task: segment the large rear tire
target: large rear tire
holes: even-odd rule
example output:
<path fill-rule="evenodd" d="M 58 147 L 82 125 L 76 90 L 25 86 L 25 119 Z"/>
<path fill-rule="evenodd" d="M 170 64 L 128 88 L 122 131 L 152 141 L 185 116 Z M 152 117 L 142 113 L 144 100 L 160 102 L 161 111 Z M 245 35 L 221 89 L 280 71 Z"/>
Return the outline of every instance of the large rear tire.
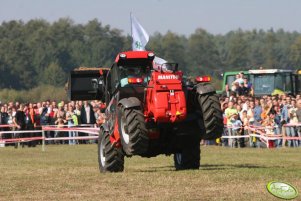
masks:
<path fill-rule="evenodd" d="M 224 125 L 223 124 L 223 117 L 221 108 L 218 96 L 215 92 L 210 92 L 212 93 L 202 94 L 198 94 L 198 101 L 202 114 L 202 118 L 201 127 L 204 127 L 205 131 L 203 134 L 202 138 L 204 139 L 211 140 L 221 137 L 223 130 Z"/>
<path fill-rule="evenodd" d="M 148 150 L 149 140 L 148 133 L 145 124 L 144 116 L 142 112 L 137 108 L 129 108 L 127 109 L 122 106 L 119 107 L 118 118 L 118 124 L 121 142 L 124 152 L 129 156 L 136 155 L 140 155 L 144 153 Z"/>
<path fill-rule="evenodd" d="M 199 169 L 200 165 L 200 144 L 198 143 L 199 144 L 193 143 L 195 144 L 190 147 L 187 147 L 180 152 L 175 153 L 174 156 L 174 162 L 176 170 L 195 169 Z"/>
<path fill-rule="evenodd" d="M 198 124 L 197 119 L 190 119 L 193 117 L 188 117 L 189 121 L 184 121 L 176 124 L 173 128 L 174 141 L 175 145 L 174 154 L 174 163 L 176 170 L 195 169 L 199 169 L 200 165 L 200 146 L 201 132 Z"/>
<path fill-rule="evenodd" d="M 118 148 L 111 144 L 110 137 L 109 133 L 105 131 L 101 128 L 99 136 L 98 145 L 98 159 L 100 172 L 122 172 L 124 169 L 124 155 L 121 148 Z"/>

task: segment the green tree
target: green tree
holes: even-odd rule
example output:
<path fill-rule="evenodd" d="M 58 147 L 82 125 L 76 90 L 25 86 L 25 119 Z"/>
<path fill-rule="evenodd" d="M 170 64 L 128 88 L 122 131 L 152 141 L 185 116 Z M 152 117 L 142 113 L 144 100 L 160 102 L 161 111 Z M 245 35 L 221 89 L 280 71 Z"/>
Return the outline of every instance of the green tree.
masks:
<path fill-rule="evenodd" d="M 52 23 L 39 19 L 31 20 L 26 23 L 14 20 L 1 23 L 0 28 L 0 88 L 28 89 L 48 83 L 57 86 L 63 86 L 69 71 L 80 66 L 110 66 L 118 52 L 130 50 L 132 40 L 129 35 L 124 35 L 122 31 L 103 24 L 95 18 L 85 24 L 75 24 L 71 18 L 62 18 Z M 152 35 L 146 49 L 155 51 L 156 55 L 169 61 L 179 63 L 182 70 L 191 75 L 200 74 L 209 74 L 214 76 L 222 71 L 256 68 L 262 66 L 269 68 L 275 67 L 280 68 L 295 68 L 301 66 L 301 53 L 300 49 L 301 41 L 299 32 L 287 32 L 282 29 L 275 31 L 271 29 L 267 31 L 259 30 L 244 31 L 240 30 L 232 31 L 226 34 L 213 35 L 202 29 L 197 29 L 189 38 L 169 31 L 165 34 L 157 33 Z"/>
<path fill-rule="evenodd" d="M 197 29 L 190 37 L 188 40 L 188 53 L 187 55 L 189 59 L 190 68 L 189 69 L 190 72 L 200 74 L 209 74 L 213 75 L 213 72 L 215 72 L 221 67 L 221 63 L 219 54 L 218 49 L 215 43 L 213 35 L 209 34 L 205 30 L 201 29 Z"/>
<path fill-rule="evenodd" d="M 43 84 L 46 84 L 54 86 L 63 86 L 66 82 L 66 75 L 60 66 L 56 63 L 52 63 L 45 69 L 43 79 Z"/>
<path fill-rule="evenodd" d="M 239 29 L 238 31 L 227 33 L 228 41 L 225 45 L 227 46 L 226 60 L 224 64 L 230 67 L 240 69 L 250 65 L 249 59 L 249 48 L 246 38 L 245 40 L 245 35 L 243 31 Z"/>
<path fill-rule="evenodd" d="M 290 51 L 290 59 L 293 65 L 294 66 L 300 68 L 301 66 L 301 37 L 300 35 L 292 45 L 291 44 Z"/>
<path fill-rule="evenodd" d="M 271 30 L 269 30 L 265 37 L 265 46 L 264 50 L 265 54 L 265 66 L 267 66 L 269 68 L 275 68 L 279 67 L 276 55 L 277 55 L 276 44 L 278 41 L 274 32 L 272 28 Z"/>

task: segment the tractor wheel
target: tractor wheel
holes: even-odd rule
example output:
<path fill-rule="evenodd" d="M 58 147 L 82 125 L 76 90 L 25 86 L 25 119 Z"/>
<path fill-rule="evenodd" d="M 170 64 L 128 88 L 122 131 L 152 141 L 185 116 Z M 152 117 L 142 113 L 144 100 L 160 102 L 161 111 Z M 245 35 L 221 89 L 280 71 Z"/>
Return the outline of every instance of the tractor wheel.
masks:
<path fill-rule="evenodd" d="M 174 154 L 174 162 L 176 170 L 195 169 L 199 169 L 200 165 L 200 143 L 194 143 L 194 145 L 186 148 L 184 149 L 180 152 Z"/>
<path fill-rule="evenodd" d="M 108 132 L 105 131 L 101 128 L 99 136 L 98 145 L 98 159 L 100 172 L 122 172 L 124 169 L 124 155 L 121 148 L 118 148 L 111 144 L 110 140 L 110 136 Z"/>
<path fill-rule="evenodd" d="M 149 139 L 148 137 L 148 133 L 145 124 L 144 116 L 143 114 L 139 109 L 135 108 L 131 108 L 127 109 L 122 106 L 119 107 L 118 118 L 119 130 L 121 142 L 124 152 L 129 156 L 142 154 L 146 152 L 148 148 Z"/>
<path fill-rule="evenodd" d="M 215 93 L 202 94 L 198 95 L 198 101 L 202 114 L 202 118 L 203 118 L 201 123 L 202 131 L 204 127 L 205 132 L 203 136 L 203 139 L 209 139 L 207 140 L 215 139 L 221 137 L 223 130 L 224 125 L 223 124 L 223 117 L 219 99 L 216 93 L 214 92 Z"/>

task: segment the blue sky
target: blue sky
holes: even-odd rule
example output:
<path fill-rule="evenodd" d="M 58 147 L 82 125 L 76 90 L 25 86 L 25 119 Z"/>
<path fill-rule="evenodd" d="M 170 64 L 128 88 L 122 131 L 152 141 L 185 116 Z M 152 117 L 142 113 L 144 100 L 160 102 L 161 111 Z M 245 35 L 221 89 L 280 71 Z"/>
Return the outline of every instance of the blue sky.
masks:
<path fill-rule="evenodd" d="M 243 30 L 262 29 L 266 30 L 272 28 L 277 29 L 282 28 L 287 31 L 296 31 L 301 32 L 301 1 L 297 0 L 185 0 L 115 0 L 18 0 L 0 0 L 0 22 L 12 20 L 22 20 L 26 22 L 31 19 L 45 19 L 51 23 L 63 17 L 68 17 L 74 20 L 75 23 L 86 23 L 90 20 L 96 18 L 104 25 L 108 24 L 112 27 L 121 29 L 126 34 L 130 33 L 130 12 L 132 12 L 150 35 L 156 32 L 165 33 L 169 30 L 176 33 L 188 36 L 194 32 L 197 28 L 202 28 L 213 34 L 224 34 L 232 30 L 236 30 L 241 27 Z"/>

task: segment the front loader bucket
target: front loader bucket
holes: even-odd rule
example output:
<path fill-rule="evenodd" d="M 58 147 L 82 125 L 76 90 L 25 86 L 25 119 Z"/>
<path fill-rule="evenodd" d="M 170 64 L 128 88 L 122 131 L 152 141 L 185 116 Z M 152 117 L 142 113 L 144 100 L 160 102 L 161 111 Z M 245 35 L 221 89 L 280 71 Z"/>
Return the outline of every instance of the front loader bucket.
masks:
<path fill-rule="evenodd" d="M 101 77 L 100 72 L 100 68 L 95 68 L 91 69 L 87 68 L 88 69 L 80 70 L 78 69 L 71 71 L 68 82 L 68 98 L 71 100 L 92 100 L 101 99 L 103 94 L 102 92 L 102 88 L 103 80 L 101 82 L 100 77 Z"/>

